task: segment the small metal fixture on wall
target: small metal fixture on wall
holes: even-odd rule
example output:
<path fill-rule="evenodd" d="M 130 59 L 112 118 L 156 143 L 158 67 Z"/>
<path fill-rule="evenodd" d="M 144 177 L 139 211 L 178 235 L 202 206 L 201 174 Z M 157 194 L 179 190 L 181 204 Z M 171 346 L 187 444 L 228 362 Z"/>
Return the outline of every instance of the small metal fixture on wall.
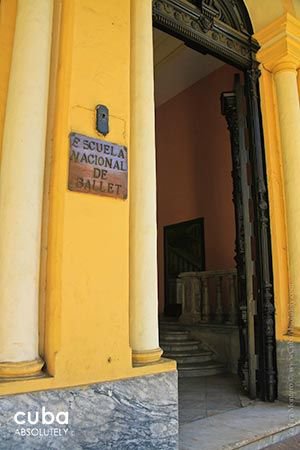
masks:
<path fill-rule="evenodd" d="M 96 108 L 96 130 L 100 133 L 105 136 L 109 133 L 109 112 L 108 108 L 104 105 L 97 105 Z"/>

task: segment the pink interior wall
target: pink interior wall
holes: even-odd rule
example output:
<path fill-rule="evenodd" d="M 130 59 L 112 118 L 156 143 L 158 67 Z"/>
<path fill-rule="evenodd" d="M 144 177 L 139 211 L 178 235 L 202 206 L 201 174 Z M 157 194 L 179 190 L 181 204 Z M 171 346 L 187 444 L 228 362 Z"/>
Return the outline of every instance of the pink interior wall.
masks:
<path fill-rule="evenodd" d="M 204 216 L 205 249 L 206 270 L 228 269 L 234 267 L 234 241 L 235 237 L 234 210 L 232 200 L 231 158 L 230 140 L 225 119 L 220 113 L 220 93 L 232 90 L 233 82 L 233 77 L 237 70 L 227 65 L 222 67 L 164 104 L 156 110 L 157 185 L 158 207 L 158 257 L 159 279 L 159 308 L 162 313 L 164 306 L 164 266 L 163 243 L 163 226 Z"/>

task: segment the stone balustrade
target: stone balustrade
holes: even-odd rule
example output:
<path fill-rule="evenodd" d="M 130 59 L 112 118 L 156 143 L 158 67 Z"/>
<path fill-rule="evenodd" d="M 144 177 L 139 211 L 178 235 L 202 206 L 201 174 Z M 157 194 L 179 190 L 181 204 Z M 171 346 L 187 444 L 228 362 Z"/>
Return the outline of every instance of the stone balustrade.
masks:
<path fill-rule="evenodd" d="M 178 275 L 177 282 L 177 303 L 182 304 L 182 313 L 179 321 L 185 323 L 206 323 L 236 325 L 237 321 L 238 302 L 237 297 L 237 273 L 235 269 L 229 270 L 206 271 L 200 272 L 185 272 Z"/>

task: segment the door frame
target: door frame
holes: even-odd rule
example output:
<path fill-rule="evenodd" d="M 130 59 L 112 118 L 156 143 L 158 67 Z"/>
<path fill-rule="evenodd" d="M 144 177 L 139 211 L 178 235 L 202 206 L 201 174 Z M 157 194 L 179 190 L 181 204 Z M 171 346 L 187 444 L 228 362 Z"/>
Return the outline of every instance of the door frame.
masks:
<path fill-rule="evenodd" d="M 277 398 L 277 380 L 274 299 L 269 204 L 264 146 L 258 81 L 260 73 L 256 56 L 260 46 L 253 37 L 253 31 L 247 10 L 242 0 L 237 0 L 231 8 L 225 0 L 190 0 L 190 4 L 181 0 L 153 0 L 153 26 L 183 41 L 188 47 L 205 54 L 209 54 L 235 67 L 244 72 L 249 134 L 249 152 L 252 176 L 251 200 L 253 207 L 253 220 L 255 232 L 256 279 L 255 286 L 257 301 L 257 333 L 255 337 L 259 359 L 257 371 L 257 387 L 259 399 L 273 401 Z"/>
<path fill-rule="evenodd" d="M 166 300 L 169 298 L 168 285 L 168 279 L 169 255 L 168 248 L 169 244 L 168 239 L 168 232 L 180 226 L 198 224 L 201 230 L 201 261 L 199 261 L 199 266 L 202 266 L 201 270 L 205 271 L 205 245 L 204 222 L 204 217 L 198 217 L 198 218 L 166 225 L 163 228 L 163 235 L 164 257 L 164 295 L 165 299 L 164 312 L 165 315 L 179 315 L 181 314 L 181 307 L 176 313 L 174 310 L 174 314 L 169 309 L 170 303 Z"/>

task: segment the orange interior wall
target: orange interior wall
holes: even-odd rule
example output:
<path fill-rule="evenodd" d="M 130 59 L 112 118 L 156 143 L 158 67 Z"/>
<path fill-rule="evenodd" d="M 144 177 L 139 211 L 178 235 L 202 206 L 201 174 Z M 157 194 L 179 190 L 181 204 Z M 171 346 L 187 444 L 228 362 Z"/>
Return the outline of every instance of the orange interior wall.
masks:
<path fill-rule="evenodd" d="M 230 138 L 225 118 L 221 115 L 220 96 L 223 91 L 231 91 L 233 87 L 233 76 L 238 71 L 230 66 L 225 65 L 157 108 L 156 113 L 157 182 L 158 212 L 158 253 L 159 287 L 159 309 L 161 313 L 164 308 L 164 265 L 163 242 L 163 226 L 204 216 L 205 257 L 207 270 L 229 269 L 234 267 L 234 246 L 235 234 L 234 211 L 232 200 L 232 192 L 233 188 L 231 174 L 232 166 L 231 157 Z"/>

